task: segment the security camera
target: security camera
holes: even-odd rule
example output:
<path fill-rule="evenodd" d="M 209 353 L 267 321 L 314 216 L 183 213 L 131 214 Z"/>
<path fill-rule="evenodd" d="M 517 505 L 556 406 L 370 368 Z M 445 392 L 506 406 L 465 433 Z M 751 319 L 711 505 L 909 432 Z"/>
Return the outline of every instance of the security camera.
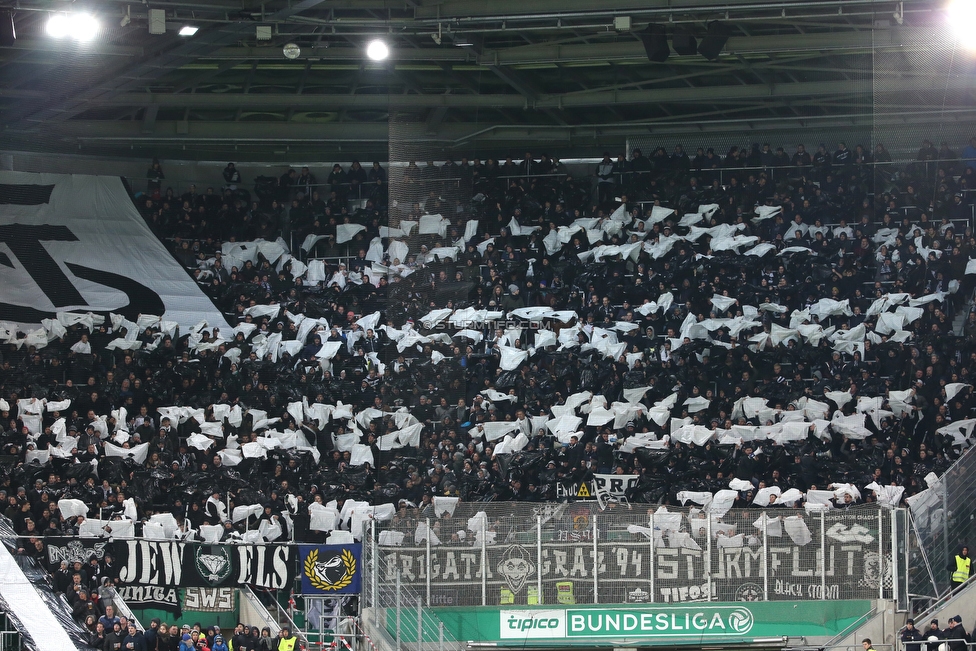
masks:
<path fill-rule="evenodd" d="M 431 34 L 432 39 L 437 45 L 441 45 L 442 40 L 440 35 L 438 34 Z"/>

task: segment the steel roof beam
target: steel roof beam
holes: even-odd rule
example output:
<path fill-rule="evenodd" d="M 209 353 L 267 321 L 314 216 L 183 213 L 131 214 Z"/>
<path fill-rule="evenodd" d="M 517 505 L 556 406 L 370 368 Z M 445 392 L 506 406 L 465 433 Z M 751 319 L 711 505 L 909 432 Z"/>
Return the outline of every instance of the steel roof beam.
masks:
<path fill-rule="evenodd" d="M 528 99 L 519 94 L 463 95 L 373 94 L 342 95 L 336 94 L 305 94 L 300 96 L 277 94 L 206 93 L 180 94 L 128 93 L 89 100 L 85 108 L 105 106 L 145 106 L 156 102 L 162 107 L 209 109 L 236 108 L 242 105 L 254 110 L 280 109 L 293 104 L 298 109 L 317 110 L 395 108 L 524 108 Z M 537 110 L 666 102 L 672 103 L 720 102 L 724 100 L 752 100 L 758 103 L 771 98 L 814 96 L 845 93 L 854 94 L 871 93 L 874 89 L 867 83 L 862 90 L 848 80 L 772 85 L 758 84 L 612 91 L 566 95 L 541 95 L 529 106 Z M 894 80 L 874 92 L 969 90 L 976 88 L 976 78 L 960 77 L 948 80 L 915 78 Z"/>

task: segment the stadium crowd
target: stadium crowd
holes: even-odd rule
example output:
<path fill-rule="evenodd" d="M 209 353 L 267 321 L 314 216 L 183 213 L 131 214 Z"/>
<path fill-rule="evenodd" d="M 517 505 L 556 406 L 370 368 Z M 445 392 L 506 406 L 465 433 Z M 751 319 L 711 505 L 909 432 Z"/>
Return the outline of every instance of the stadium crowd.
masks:
<path fill-rule="evenodd" d="M 955 314 L 969 309 L 976 244 L 971 226 L 976 139 L 960 155 L 926 142 L 913 163 L 896 166 L 883 147 L 786 152 L 757 145 L 718 156 L 711 149 L 608 156 L 583 176 L 547 156 L 398 167 L 336 166 L 323 184 L 307 168 L 255 183 L 253 200 L 232 163 L 224 170 L 225 187 L 165 189 L 162 165 L 149 169 L 149 191 L 134 198 L 147 222 L 225 315 L 233 328 L 207 323 L 185 333 L 157 316 L 65 318 L 63 334 L 42 342 L 17 332 L 0 350 L 2 496 L 24 553 L 43 559 L 43 535 L 95 535 L 129 521 L 135 535 L 148 534 L 153 516 L 172 514 L 179 528 L 165 535 L 191 538 L 323 540 L 350 500 L 426 510 L 435 495 L 468 500 L 555 500 L 558 485 L 580 484 L 603 472 L 640 476 L 628 493 L 630 501 L 670 504 L 689 491 L 715 492 L 740 479 L 738 506 L 750 506 L 759 488 L 806 491 L 838 485 L 861 489 L 837 494 L 836 506 L 880 499 L 897 504 L 924 489 L 926 475 L 944 472 L 970 440 L 976 312 L 967 315 L 961 337 L 951 329 Z M 94 589 L 112 566 L 85 574 Z M 335 515 L 327 528 L 319 525 L 323 507 Z M 302 248 L 278 239 L 286 230 Z M 65 513 L 66 499 L 85 505 Z"/>
<path fill-rule="evenodd" d="M 268 627 L 262 629 L 238 623 L 233 631 L 222 632 L 220 625 L 213 625 L 205 628 L 200 624 L 169 625 L 155 617 L 144 631 L 126 618 L 115 613 L 113 607 L 109 604 L 101 614 L 88 614 L 81 620 L 89 635 L 87 642 L 92 648 L 107 651 L 291 651 L 296 645 L 297 638 L 285 627 L 277 635 L 273 635 Z"/>

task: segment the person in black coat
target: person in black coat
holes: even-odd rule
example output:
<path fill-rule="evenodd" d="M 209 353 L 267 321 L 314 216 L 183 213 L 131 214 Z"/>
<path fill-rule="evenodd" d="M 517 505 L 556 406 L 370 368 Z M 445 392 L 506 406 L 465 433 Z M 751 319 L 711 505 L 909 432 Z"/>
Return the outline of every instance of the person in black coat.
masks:
<path fill-rule="evenodd" d="M 122 651 L 148 651 L 145 637 L 143 633 L 137 629 L 134 623 L 129 623 L 128 628 L 128 633 L 122 642 Z"/>
<path fill-rule="evenodd" d="M 938 651 L 939 646 L 944 637 L 944 632 L 940 629 L 938 619 L 931 619 L 929 628 L 924 632 L 923 637 L 930 642 L 926 646 L 926 651 Z"/>
<path fill-rule="evenodd" d="M 92 615 L 97 619 L 102 615 L 99 608 L 88 596 L 88 592 L 83 589 L 78 593 L 78 599 L 76 600 L 72 609 L 72 614 L 77 621 L 83 622 L 87 616 Z"/>
<path fill-rule="evenodd" d="M 944 632 L 944 638 L 947 642 L 949 651 L 966 651 L 967 647 L 968 637 L 962 623 L 961 616 L 957 615 L 949 618 L 949 626 Z"/>
<path fill-rule="evenodd" d="M 904 651 L 921 651 L 921 645 L 913 642 L 919 642 L 925 639 L 924 635 L 915 627 L 913 619 L 908 619 L 905 628 L 902 630 L 900 638 L 904 645 Z"/>
<path fill-rule="evenodd" d="M 121 625 L 115 621 L 112 631 L 106 633 L 104 647 L 103 646 L 104 651 L 121 651 L 122 647 L 122 643 L 126 635 L 121 631 Z"/>

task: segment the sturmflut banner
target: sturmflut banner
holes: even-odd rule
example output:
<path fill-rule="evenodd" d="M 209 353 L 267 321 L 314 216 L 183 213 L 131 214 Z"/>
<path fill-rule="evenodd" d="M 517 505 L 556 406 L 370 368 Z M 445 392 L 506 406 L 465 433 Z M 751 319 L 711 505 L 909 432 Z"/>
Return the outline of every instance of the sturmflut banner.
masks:
<path fill-rule="evenodd" d="M 147 226 L 130 199 L 120 177 L 0 172 L 0 320 L 22 325 L 39 325 L 44 319 L 56 319 L 59 312 L 118 314 L 134 322 L 139 315 L 154 315 L 177 323 L 184 330 L 203 320 L 214 327 L 227 327 L 225 319 L 186 271 L 175 260 Z"/>
<path fill-rule="evenodd" d="M 516 541 L 506 544 L 475 545 L 451 543 L 383 548 L 394 561 L 383 571 L 383 580 L 392 583 L 399 569 L 401 582 L 419 591 L 431 586 L 431 600 L 437 605 L 463 606 L 481 604 L 481 584 L 484 579 L 488 604 L 502 603 L 503 594 L 513 604 L 533 604 L 540 585 L 544 603 L 593 603 L 594 571 L 601 602 L 631 604 L 810 599 L 871 599 L 891 586 L 891 564 L 881 556 L 890 550 L 890 543 L 879 540 L 877 514 L 835 512 L 823 521 L 813 516 L 792 538 L 786 531 L 793 522 L 770 521 L 766 547 L 750 531 L 758 531 L 752 515 L 737 524 L 712 523 L 713 540 L 709 546 L 706 519 L 693 519 L 693 533 L 654 540 L 627 540 L 628 530 L 605 531 L 609 519 L 596 524 L 601 535 L 594 549 L 592 521 L 584 515 L 568 520 L 540 545 Z"/>

